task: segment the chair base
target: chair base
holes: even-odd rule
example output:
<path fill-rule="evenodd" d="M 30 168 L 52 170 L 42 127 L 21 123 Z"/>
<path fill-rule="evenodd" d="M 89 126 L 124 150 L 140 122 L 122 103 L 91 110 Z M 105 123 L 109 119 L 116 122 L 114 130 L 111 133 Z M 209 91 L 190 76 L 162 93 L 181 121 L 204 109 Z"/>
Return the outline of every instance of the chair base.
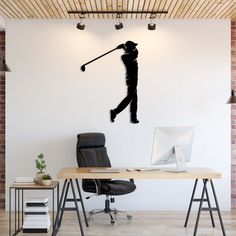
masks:
<path fill-rule="evenodd" d="M 132 220 L 133 216 L 123 211 L 118 210 L 115 208 L 110 208 L 110 203 L 109 196 L 106 196 L 105 204 L 105 208 L 103 209 L 95 209 L 89 212 L 89 218 L 88 216 L 87 220 L 90 220 L 90 217 L 94 215 L 102 213 L 109 214 L 110 218 L 111 219 L 110 224 L 115 225 L 115 220 L 113 214 L 115 215 L 119 213 L 128 214 L 126 215 L 128 220 Z"/>

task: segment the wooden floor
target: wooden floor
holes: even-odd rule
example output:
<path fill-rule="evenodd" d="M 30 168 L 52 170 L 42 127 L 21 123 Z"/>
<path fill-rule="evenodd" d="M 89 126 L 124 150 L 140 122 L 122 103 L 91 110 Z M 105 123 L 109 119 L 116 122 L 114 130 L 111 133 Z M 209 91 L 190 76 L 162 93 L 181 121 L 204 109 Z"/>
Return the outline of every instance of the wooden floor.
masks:
<path fill-rule="evenodd" d="M 131 221 L 127 220 L 126 216 L 122 214 L 118 214 L 115 226 L 110 225 L 110 217 L 106 214 L 100 214 L 95 216 L 91 219 L 89 228 L 84 227 L 85 232 L 85 236 L 125 236 L 188 236 L 192 236 L 196 217 L 196 213 L 191 213 L 189 224 L 187 228 L 183 227 L 186 214 L 185 212 L 132 212 L 133 218 Z M 203 212 L 199 223 L 198 236 L 220 236 L 222 233 L 217 214 L 214 213 L 216 228 L 212 228 L 208 212 Z M 80 235 L 80 230 L 78 226 L 76 215 L 73 213 L 65 213 L 62 225 L 57 235 L 60 236 L 69 236 Z M 231 212 L 222 212 L 223 219 L 227 236 L 236 236 L 236 210 L 232 210 Z M 0 235 L 2 236 L 9 235 L 8 226 L 8 213 L 0 209 Z M 44 236 L 51 235 L 51 231 L 47 234 L 26 234 L 20 233 L 17 235 L 46 235 Z"/>

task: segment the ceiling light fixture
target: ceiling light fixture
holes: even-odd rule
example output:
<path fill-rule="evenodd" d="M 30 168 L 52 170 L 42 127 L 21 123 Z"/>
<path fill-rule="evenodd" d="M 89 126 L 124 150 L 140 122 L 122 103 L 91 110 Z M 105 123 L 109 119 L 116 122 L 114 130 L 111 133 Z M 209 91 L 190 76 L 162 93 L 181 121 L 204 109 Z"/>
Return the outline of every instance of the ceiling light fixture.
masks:
<path fill-rule="evenodd" d="M 85 24 L 83 24 L 83 21 L 85 17 L 84 14 L 81 14 L 80 17 L 80 21 L 77 25 L 77 29 L 82 30 L 86 29 L 85 28 Z"/>
<path fill-rule="evenodd" d="M 236 102 L 235 90 L 232 89 L 231 91 L 231 95 L 227 102 L 227 104 L 235 104 Z"/>
<path fill-rule="evenodd" d="M 153 23 L 153 21 L 156 17 L 156 14 L 151 14 L 150 17 L 150 21 L 151 21 L 148 25 L 148 30 L 155 30 L 156 29 L 156 25 L 157 24 Z"/>
<path fill-rule="evenodd" d="M 5 59 L 4 58 L 0 58 L 0 72 L 10 72 L 10 70 L 6 63 L 5 64 Z"/>
<path fill-rule="evenodd" d="M 121 16 L 122 15 L 118 13 L 116 17 L 117 21 L 117 25 L 116 23 L 115 26 L 116 30 L 119 30 L 123 28 L 123 24 L 120 20 Z"/>

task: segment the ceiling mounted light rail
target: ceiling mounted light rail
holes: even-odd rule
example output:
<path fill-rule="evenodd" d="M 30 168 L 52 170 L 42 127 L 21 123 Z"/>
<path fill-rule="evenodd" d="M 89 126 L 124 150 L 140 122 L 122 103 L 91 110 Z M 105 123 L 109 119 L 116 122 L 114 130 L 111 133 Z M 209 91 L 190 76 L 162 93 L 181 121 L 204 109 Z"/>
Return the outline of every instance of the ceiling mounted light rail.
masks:
<path fill-rule="evenodd" d="M 82 20 L 84 19 L 86 14 L 115 14 L 116 16 L 117 24 L 115 24 L 116 31 L 117 30 L 119 30 L 123 28 L 123 23 L 119 20 L 122 18 L 122 14 L 150 14 L 150 18 L 151 22 L 148 25 L 148 29 L 151 30 L 155 30 L 157 25 L 152 22 L 155 17 L 156 19 L 156 15 L 159 14 L 168 14 L 168 11 L 162 10 L 164 11 L 68 11 L 68 14 L 79 14 L 80 18 L 80 22 L 77 24 L 77 28 L 80 30 L 84 30 L 85 26 L 86 25 L 82 24 Z M 81 17 L 82 15 L 83 17 L 83 18 Z"/>
<path fill-rule="evenodd" d="M 168 14 L 168 11 L 164 10 L 162 11 L 68 11 L 68 14 L 84 14 L 82 15 L 89 14 Z"/>

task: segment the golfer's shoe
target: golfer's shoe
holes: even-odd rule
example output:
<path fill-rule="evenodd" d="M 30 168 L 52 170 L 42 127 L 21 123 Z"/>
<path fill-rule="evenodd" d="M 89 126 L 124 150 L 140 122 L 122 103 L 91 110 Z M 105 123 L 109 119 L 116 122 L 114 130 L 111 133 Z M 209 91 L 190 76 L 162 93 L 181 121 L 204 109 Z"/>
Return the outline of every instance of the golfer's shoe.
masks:
<path fill-rule="evenodd" d="M 139 120 L 136 119 L 138 118 L 133 118 L 135 119 L 131 119 L 131 123 L 137 124 L 138 122 L 139 124 Z"/>

